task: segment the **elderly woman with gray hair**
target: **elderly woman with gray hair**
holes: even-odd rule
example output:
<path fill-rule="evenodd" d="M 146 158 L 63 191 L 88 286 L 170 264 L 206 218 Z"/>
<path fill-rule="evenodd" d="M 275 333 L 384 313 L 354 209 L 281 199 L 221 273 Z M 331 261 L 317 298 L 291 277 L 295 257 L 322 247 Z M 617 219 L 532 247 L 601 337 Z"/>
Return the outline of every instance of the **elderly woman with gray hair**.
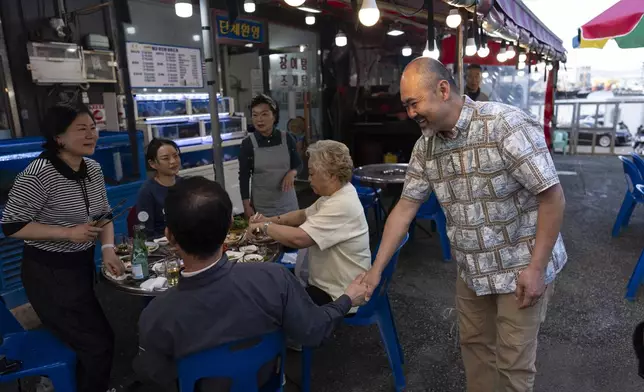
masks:
<path fill-rule="evenodd" d="M 321 305 L 337 299 L 357 276 L 367 271 L 371 265 L 368 225 L 357 193 L 350 181 L 352 177 L 353 163 L 347 146 L 336 141 L 324 140 L 312 145 L 307 149 L 310 185 L 313 190 L 320 198 L 310 207 L 269 218 L 262 216 L 256 217 L 250 221 L 249 233 L 254 233 L 259 230 L 285 246 L 300 249 L 309 248 L 309 278 L 307 291 L 316 304 Z"/>

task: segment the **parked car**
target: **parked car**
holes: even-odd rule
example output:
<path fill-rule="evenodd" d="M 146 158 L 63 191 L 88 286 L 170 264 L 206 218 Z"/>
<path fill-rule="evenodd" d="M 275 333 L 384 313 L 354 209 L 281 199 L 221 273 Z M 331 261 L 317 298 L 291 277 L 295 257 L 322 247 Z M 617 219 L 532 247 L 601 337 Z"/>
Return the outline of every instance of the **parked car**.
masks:
<path fill-rule="evenodd" d="M 592 144 L 593 132 L 596 136 L 596 144 L 602 147 L 609 147 L 611 143 L 611 132 L 598 131 L 592 132 L 584 132 L 580 129 L 578 140 L 580 145 L 588 145 Z M 629 129 L 621 120 L 618 124 L 618 128 L 615 133 L 615 146 L 621 146 L 632 145 L 633 137 Z M 604 120 L 603 115 L 598 115 L 596 125 L 594 116 L 588 116 L 584 117 L 579 120 L 580 128 L 585 128 L 604 127 Z"/>

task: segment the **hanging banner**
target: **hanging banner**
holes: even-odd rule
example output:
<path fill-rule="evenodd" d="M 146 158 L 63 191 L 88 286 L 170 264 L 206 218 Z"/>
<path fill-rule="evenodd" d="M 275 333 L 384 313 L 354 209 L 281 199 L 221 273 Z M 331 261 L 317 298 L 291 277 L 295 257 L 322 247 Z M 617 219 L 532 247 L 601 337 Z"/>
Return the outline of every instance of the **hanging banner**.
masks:
<path fill-rule="evenodd" d="M 139 88 L 203 88 L 203 76 L 201 50 L 197 48 L 192 48 L 132 42 L 126 42 L 128 66 L 132 88 Z"/>
<path fill-rule="evenodd" d="M 243 19 L 237 18 L 234 23 L 230 23 L 229 19 L 227 14 L 216 10 L 215 15 L 216 33 L 220 43 L 231 44 L 244 44 L 248 43 L 257 44 L 264 44 L 266 37 L 266 31 L 265 24 L 261 21 L 245 18 Z"/>
<path fill-rule="evenodd" d="M 552 121 L 554 113 L 554 87 L 556 83 L 555 80 L 556 71 L 553 68 L 548 74 L 548 79 L 546 89 L 545 99 L 544 106 L 544 124 L 543 124 L 545 140 L 547 145 L 550 150 L 552 150 Z"/>

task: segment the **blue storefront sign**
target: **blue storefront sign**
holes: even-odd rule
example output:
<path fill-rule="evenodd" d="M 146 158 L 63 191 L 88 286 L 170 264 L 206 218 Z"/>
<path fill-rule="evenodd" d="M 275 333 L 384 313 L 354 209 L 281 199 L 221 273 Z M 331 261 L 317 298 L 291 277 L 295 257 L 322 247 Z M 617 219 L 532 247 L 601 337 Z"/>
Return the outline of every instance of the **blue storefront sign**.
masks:
<path fill-rule="evenodd" d="M 262 22 L 248 19 L 237 19 L 234 23 L 230 23 L 228 16 L 223 14 L 215 14 L 216 20 L 217 35 L 220 42 L 227 43 L 251 43 L 260 44 L 264 43 L 265 37 L 265 27 Z"/>

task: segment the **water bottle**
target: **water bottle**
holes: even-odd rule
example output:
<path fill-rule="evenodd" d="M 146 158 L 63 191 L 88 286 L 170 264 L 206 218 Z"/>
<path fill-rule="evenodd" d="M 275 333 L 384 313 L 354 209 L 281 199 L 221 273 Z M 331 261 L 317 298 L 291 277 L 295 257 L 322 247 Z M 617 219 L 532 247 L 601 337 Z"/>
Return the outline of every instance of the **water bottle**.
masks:
<path fill-rule="evenodd" d="M 148 249 L 146 244 L 145 223 L 149 218 L 149 215 L 144 211 L 140 211 L 137 216 L 140 223 L 134 227 L 135 230 L 133 242 L 132 265 L 132 275 L 135 280 L 143 280 L 149 278 L 148 257 Z"/>

